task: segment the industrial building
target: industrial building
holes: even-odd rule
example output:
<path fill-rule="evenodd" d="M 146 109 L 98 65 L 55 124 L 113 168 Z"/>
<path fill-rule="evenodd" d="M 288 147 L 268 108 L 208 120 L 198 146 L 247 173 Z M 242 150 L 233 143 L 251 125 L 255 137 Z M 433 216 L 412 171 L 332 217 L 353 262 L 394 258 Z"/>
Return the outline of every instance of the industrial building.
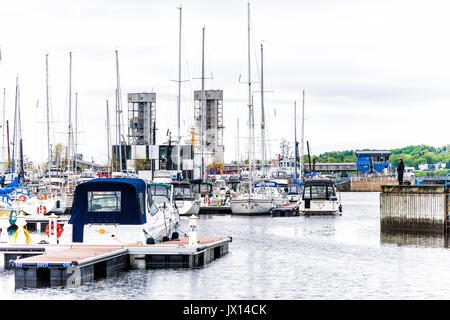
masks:
<path fill-rule="evenodd" d="M 223 90 L 204 90 L 205 95 L 204 99 L 205 103 L 205 108 L 202 108 L 203 103 L 202 95 L 202 91 L 199 90 L 194 92 L 194 118 L 195 116 L 194 142 L 196 158 L 203 155 L 204 159 L 204 164 L 210 169 L 215 169 L 223 166 L 224 156 L 223 129 L 224 129 L 223 120 Z"/>
<path fill-rule="evenodd" d="M 357 174 L 363 176 L 371 174 L 380 175 L 389 173 L 390 161 L 389 163 L 390 151 L 388 150 L 355 150 L 356 158 L 356 166 Z"/>

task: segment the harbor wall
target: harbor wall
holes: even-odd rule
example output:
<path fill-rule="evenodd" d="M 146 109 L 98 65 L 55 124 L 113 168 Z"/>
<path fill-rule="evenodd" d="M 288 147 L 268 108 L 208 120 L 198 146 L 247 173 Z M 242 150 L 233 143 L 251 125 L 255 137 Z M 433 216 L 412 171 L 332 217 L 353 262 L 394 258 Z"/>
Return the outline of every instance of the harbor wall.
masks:
<path fill-rule="evenodd" d="M 444 190 L 444 186 L 440 185 L 410 186 L 396 186 L 384 185 L 381 187 L 380 200 L 380 224 L 381 230 L 400 230 L 419 231 L 446 232 L 448 211 L 449 206 L 448 203 L 449 194 Z"/>
<path fill-rule="evenodd" d="M 355 192 L 381 192 L 382 190 L 382 186 L 385 185 L 394 186 L 398 186 L 398 181 L 350 181 L 350 191 Z"/>

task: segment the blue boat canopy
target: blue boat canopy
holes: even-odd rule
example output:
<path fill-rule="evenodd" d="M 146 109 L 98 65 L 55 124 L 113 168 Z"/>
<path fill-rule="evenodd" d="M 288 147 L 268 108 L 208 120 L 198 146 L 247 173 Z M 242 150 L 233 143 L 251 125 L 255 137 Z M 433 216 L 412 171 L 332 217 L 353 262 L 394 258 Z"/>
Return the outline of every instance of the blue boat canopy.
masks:
<path fill-rule="evenodd" d="M 83 242 L 83 230 L 85 224 L 94 223 L 102 223 L 100 224 L 112 223 L 126 225 L 140 225 L 146 223 L 146 209 L 145 204 L 146 184 L 144 180 L 127 178 L 103 178 L 99 179 L 95 179 L 79 184 L 76 188 L 73 201 L 71 217 L 69 221 L 73 226 L 73 242 Z"/>
<path fill-rule="evenodd" d="M 260 181 L 255 183 L 254 186 L 255 188 L 266 187 L 271 187 L 276 188 L 278 187 L 278 183 L 275 181 L 263 180 L 265 181 Z"/>

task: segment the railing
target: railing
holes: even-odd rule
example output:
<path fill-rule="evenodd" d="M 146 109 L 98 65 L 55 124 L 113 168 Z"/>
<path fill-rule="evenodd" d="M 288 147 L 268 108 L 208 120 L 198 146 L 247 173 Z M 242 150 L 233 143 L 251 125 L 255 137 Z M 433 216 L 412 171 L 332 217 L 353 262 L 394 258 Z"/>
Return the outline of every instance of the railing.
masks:
<path fill-rule="evenodd" d="M 352 181 L 396 181 L 396 178 L 391 176 L 351 176 L 350 179 Z"/>

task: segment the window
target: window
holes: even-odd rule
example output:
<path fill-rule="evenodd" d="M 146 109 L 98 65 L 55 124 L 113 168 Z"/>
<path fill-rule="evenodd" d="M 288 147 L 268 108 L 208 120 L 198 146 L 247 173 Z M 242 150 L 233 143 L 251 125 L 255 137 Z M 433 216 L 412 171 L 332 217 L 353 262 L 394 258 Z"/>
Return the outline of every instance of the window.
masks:
<path fill-rule="evenodd" d="M 311 186 L 311 195 L 312 199 L 326 199 L 326 186 Z"/>
<path fill-rule="evenodd" d="M 334 188 L 332 186 L 328 186 L 328 192 L 327 190 L 328 194 L 328 199 L 332 196 L 336 196 Z"/>
<path fill-rule="evenodd" d="M 88 192 L 88 212 L 121 212 L 121 191 L 94 191 L 92 192 Z"/>
<path fill-rule="evenodd" d="M 139 199 L 140 207 L 141 215 L 144 215 L 145 213 L 144 198 L 144 194 L 141 192 L 139 192 Z"/>

